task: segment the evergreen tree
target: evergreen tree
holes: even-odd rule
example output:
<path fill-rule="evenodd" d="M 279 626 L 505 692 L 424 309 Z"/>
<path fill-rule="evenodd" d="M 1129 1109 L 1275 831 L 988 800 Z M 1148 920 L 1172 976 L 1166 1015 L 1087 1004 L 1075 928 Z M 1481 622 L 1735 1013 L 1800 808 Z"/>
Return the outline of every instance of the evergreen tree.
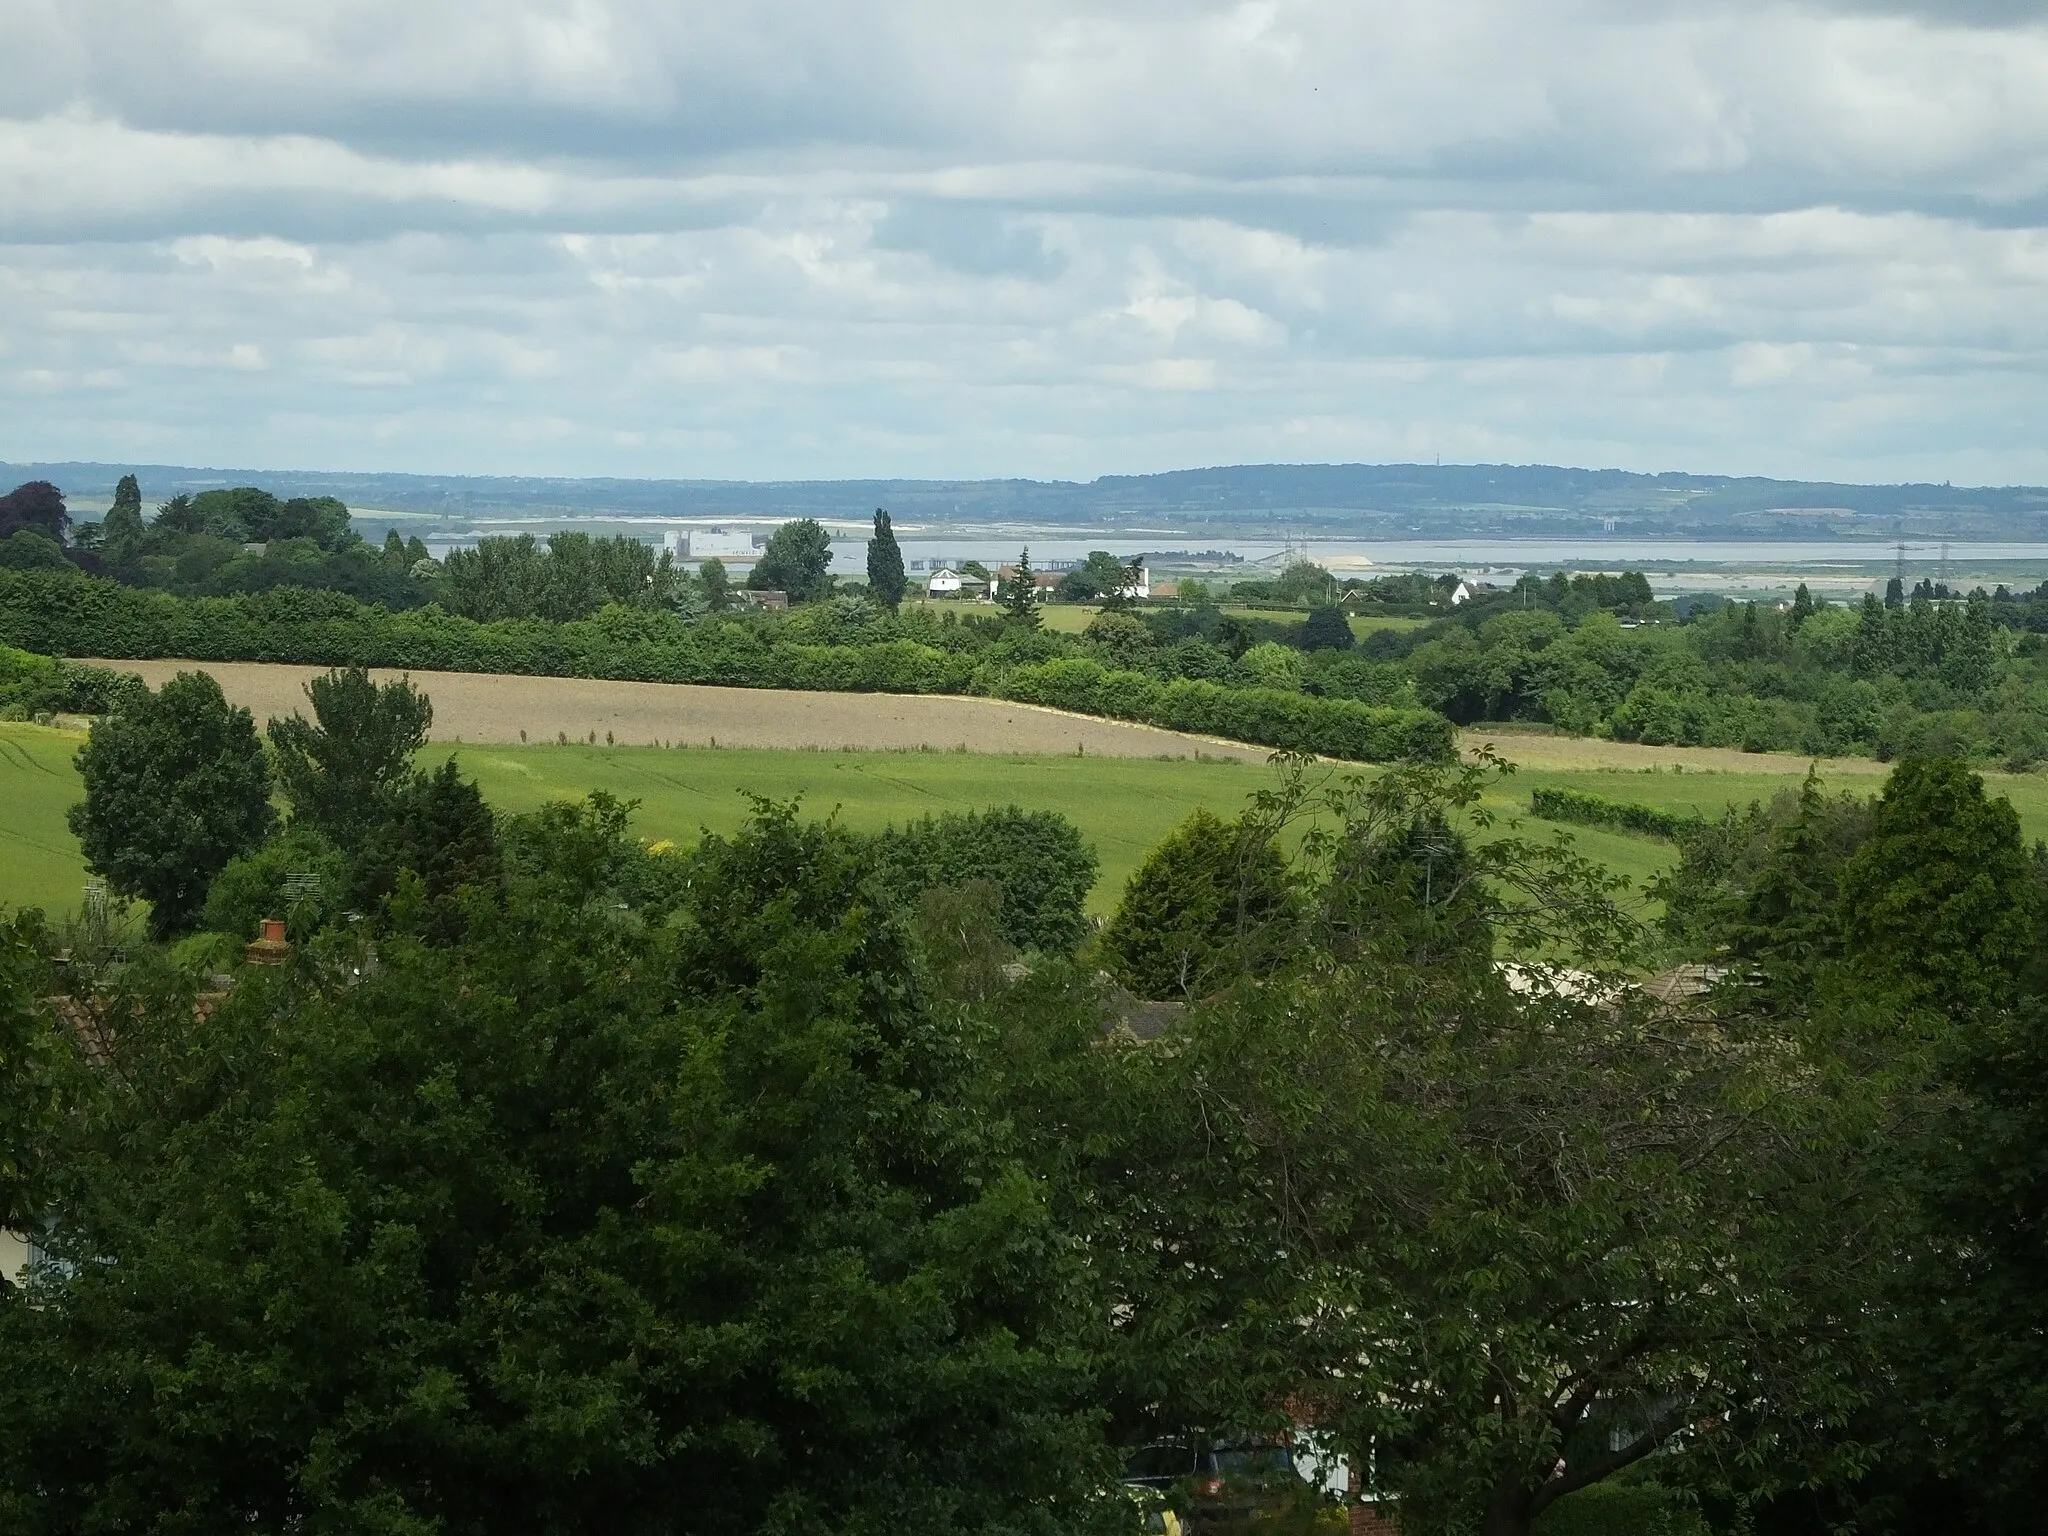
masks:
<path fill-rule="evenodd" d="M 1038 601 L 1035 575 L 1030 565 L 1027 546 L 1021 552 L 1015 571 L 1005 583 L 1001 595 L 1001 603 L 1009 620 L 1035 628 L 1042 622 Z"/>
<path fill-rule="evenodd" d="M 1982 779 L 1952 758 L 1923 758 L 1899 762 L 1876 809 L 1871 835 L 1843 870 L 1840 895 L 1849 960 L 1902 1001 L 1967 1015 L 2011 1002 L 2033 943 L 2034 900 L 2030 868 L 2016 813 L 2007 799 L 1987 799 Z"/>
<path fill-rule="evenodd" d="M 894 610 L 901 602 L 908 587 L 904 561 L 894 534 L 890 515 L 885 509 L 876 508 L 874 515 L 874 533 L 867 545 L 867 572 L 870 592 L 878 600 Z"/>
<path fill-rule="evenodd" d="M 102 524 L 102 542 L 111 558 L 119 562 L 130 557 L 143 538 L 144 526 L 141 514 L 141 496 L 136 475 L 123 475 L 118 484 L 112 506 Z"/>
<path fill-rule="evenodd" d="M 1257 968 L 1260 957 L 1270 955 L 1290 902 L 1285 865 L 1275 845 L 1260 831 L 1198 809 L 1165 839 L 1130 878 L 1119 906 L 1102 933 L 1102 950 L 1117 981 L 1142 997 L 1177 999 L 1202 996 Z"/>
<path fill-rule="evenodd" d="M 1904 602 L 1904 588 L 1902 579 L 1897 576 L 1888 579 L 1883 604 L 1887 608 L 1900 608 Z"/>
<path fill-rule="evenodd" d="M 1815 605 L 1807 585 L 1802 581 L 1797 587 L 1789 613 L 1789 628 L 1795 631 L 1815 612 Z"/>

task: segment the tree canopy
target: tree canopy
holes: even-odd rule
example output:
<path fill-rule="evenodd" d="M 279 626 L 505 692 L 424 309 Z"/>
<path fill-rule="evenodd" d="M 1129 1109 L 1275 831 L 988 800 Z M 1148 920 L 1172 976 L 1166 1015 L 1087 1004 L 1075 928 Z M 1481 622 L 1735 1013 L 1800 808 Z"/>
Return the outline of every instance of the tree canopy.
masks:
<path fill-rule="evenodd" d="M 772 535 L 748 575 L 746 585 L 753 590 L 781 590 L 795 603 L 812 602 L 830 595 L 834 580 L 829 572 L 831 559 L 830 538 L 825 529 L 813 519 L 807 518 L 784 523 Z"/>
<path fill-rule="evenodd" d="M 150 902 L 150 929 L 159 937 L 181 933 L 198 921 L 211 880 L 232 858 L 259 845 L 274 823 L 269 769 L 249 711 L 227 703 L 216 681 L 206 673 L 179 673 L 156 692 L 132 699 L 120 712 L 97 720 L 76 759 L 86 795 L 68 816 L 91 871 L 104 877 L 111 891 Z"/>

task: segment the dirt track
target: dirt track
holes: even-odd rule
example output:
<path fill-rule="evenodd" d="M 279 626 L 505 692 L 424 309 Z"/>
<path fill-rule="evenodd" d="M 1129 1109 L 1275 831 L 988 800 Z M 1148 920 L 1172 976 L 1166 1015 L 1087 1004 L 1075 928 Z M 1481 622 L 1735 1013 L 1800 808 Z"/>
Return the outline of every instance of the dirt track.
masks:
<path fill-rule="evenodd" d="M 680 744 L 743 747 L 891 750 L 933 749 L 1005 754 L 1081 754 L 1111 757 L 1233 757 L 1263 763 L 1270 750 L 996 700 L 969 697 L 789 691 L 465 673 L 414 672 L 411 679 L 433 700 L 435 740 L 492 743 L 614 738 L 621 745 Z M 294 665 L 153 660 L 94 663 L 140 674 L 153 688 L 181 670 L 212 673 L 230 700 L 251 710 L 258 720 L 310 711 L 302 685 L 327 669 Z M 379 670 L 379 679 L 401 675 Z"/>

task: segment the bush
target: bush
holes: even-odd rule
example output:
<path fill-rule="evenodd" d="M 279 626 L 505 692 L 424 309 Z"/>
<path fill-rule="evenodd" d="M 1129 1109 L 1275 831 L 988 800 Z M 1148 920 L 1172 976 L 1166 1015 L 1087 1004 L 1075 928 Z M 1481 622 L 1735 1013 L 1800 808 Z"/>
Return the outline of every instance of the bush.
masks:
<path fill-rule="evenodd" d="M 1122 985 L 1144 998 L 1201 997 L 1251 970 L 1273 929 L 1290 908 L 1285 866 L 1276 847 L 1233 822 L 1225 823 L 1206 810 L 1197 810 L 1160 844 L 1132 876 L 1118 908 L 1102 933 L 1102 948 L 1109 970 Z"/>
<path fill-rule="evenodd" d="M 915 907 L 922 892 L 986 881 L 1000 893 L 997 923 L 1003 938 L 1016 948 L 1061 952 L 1072 950 L 1089 931 L 1083 905 L 1099 870 L 1096 853 L 1068 820 L 1054 811 L 1029 812 L 1013 807 L 928 818 L 882 833 L 874 840 L 886 884 L 908 906 Z"/>
<path fill-rule="evenodd" d="M 284 919 L 290 938 L 303 941 L 342 912 L 348 871 L 342 854 L 318 832 L 297 830 L 233 860 L 216 877 L 208 893 L 202 922 L 206 929 L 243 940 L 256 938 L 259 924 L 265 918 Z"/>
<path fill-rule="evenodd" d="M 1612 1481 L 1597 1483 L 1563 1497 L 1544 1511 L 1533 1523 L 1533 1536 L 1709 1536 L 1710 1528 L 1688 1496 L 1648 1481 Z"/>
<path fill-rule="evenodd" d="M 1701 825 L 1698 815 L 1682 815 L 1654 807 L 1608 800 L 1594 795 L 1569 789 L 1539 788 L 1531 794 L 1531 814 L 1547 820 L 1612 828 L 1680 842 Z"/>

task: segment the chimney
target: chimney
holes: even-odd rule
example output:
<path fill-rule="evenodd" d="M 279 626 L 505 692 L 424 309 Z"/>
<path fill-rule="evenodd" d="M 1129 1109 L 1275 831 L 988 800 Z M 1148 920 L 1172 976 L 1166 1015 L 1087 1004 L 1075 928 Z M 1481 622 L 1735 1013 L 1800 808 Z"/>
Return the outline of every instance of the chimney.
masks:
<path fill-rule="evenodd" d="M 288 955 L 290 947 L 285 937 L 285 923 L 282 919 L 266 918 L 260 922 L 261 936 L 245 946 L 245 962 L 255 965 L 281 965 Z"/>

